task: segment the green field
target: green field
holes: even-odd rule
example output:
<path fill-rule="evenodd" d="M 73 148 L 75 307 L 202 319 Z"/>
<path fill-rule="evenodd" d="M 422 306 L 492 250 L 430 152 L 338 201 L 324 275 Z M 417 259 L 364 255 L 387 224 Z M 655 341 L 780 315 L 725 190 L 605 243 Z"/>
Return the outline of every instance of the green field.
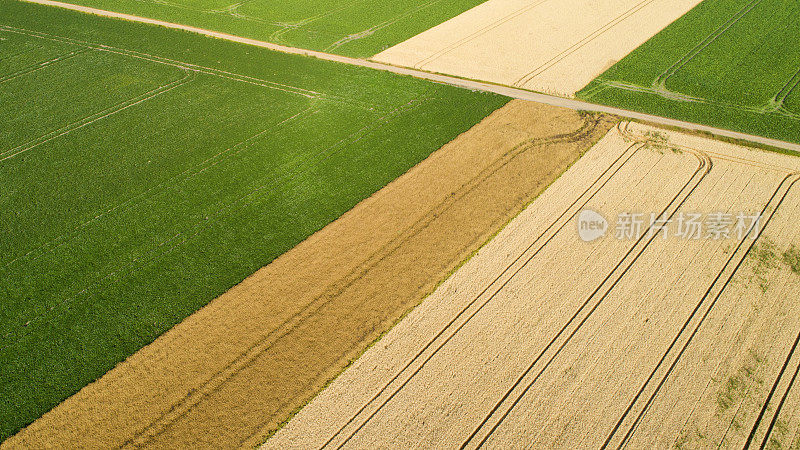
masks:
<path fill-rule="evenodd" d="M 793 142 L 800 142 L 800 31 L 798 24 L 800 4 L 797 0 L 709 0 L 702 3 L 611 68 L 576 95 L 590 101 Z"/>
<path fill-rule="evenodd" d="M 309 0 L 303 1 L 279 0 L 65 0 L 64 2 L 173 22 L 280 44 L 362 58 L 369 57 L 441 23 L 481 3 L 486 0 Z"/>
<path fill-rule="evenodd" d="M 507 101 L 503 98 L 371 70 L 278 53 L 183 32 L 7 0 L 0 0 L 0 267 L 0 442 L 65 399 L 186 317 L 401 174 Z"/>

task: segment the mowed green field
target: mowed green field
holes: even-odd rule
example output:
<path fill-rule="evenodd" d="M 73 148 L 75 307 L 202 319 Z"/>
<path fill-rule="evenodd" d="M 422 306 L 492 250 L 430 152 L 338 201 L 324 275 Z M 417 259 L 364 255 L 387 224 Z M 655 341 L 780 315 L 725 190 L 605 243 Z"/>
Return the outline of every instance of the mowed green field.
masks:
<path fill-rule="evenodd" d="M 7 0 L 0 2 L 0 277 L 0 442 L 185 318 L 401 174 L 507 101 L 503 98 L 386 73 L 269 51 L 183 32 Z"/>
<path fill-rule="evenodd" d="M 366 58 L 431 28 L 485 1 L 479 0 L 265 0 L 63 0 L 70 3 L 178 23 L 280 44 L 362 58 Z"/>
<path fill-rule="evenodd" d="M 800 3 L 796 0 L 707 0 L 619 62 L 577 94 L 581 98 L 591 101 L 793 142 L 800 142 L 800 29 Z"/>

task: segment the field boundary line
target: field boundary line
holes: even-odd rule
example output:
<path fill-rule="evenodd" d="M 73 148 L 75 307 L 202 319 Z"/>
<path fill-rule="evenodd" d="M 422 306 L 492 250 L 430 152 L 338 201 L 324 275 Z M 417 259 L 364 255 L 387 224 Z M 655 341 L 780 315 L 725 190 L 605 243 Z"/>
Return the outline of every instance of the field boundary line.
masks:
<path fill-rule="evenodd" d="M 287 319 L 276 329 L 261 338 L 243 351 L 230 363 L 197 388 L 191 396 L 187 395 L 174 404 L 172 408 L 150 424 L 147 428 L 162 427 L 146 436 L 133 438 L 129 443 L 141 444 L 163 432 L 172 422 L 188 413 L 198 404 L 202 402 L 204 397 L 217 391 L 239 372 L 250 366 L 255 359 L 270 348 L 276 342 L 295 329 L 299 322 L 326 305 L 345 290 L 377 264 L 390 255 L 406 241 L 428 227 L 441 211 L 446 211 L 453 203 L 462 198 L 477 187 L 483 181 L 521 154 L 536 146 L 554 142 L 570 141 L 582 138 L 587 134 L 593 132 L 600 123 L 596 120 L 582 122 L 582 126 L 573 132 L 563 135 L 525 141 L 508 150 L 494 165 L 488 167 L 469 181 L 465 182 L 458 190 L 458 197 L 451 196 L 441 201 L 433 210 L 405 229 L 395 238 L 368 257 L 361 265 L 342 277 L 330 288 L 319 295 L 300 311 Z M 145 428 L 139 435 L 147 433 Z M 183 406 L 187 400 L 192 402 Z"/>
<path fill-rule="evenodd" d="M 451 76 L 369 60 L 349 57 L 266 42 L 215 31 L 137 16 L 75 5 L 53 0 L 21 0 L 31 3 L 50 6 L 107 17 L 178 29 L 216 38 L 259 47 L 283 53 L 304 56 L 404 75 L 461 88 L 498 94 L 503 96 L 581 111 L 600 112 L 688 130 L 705 132 L 721 136 L 760 144 L 800 153 L 800 144 L 694 123 L 597 104 L 575 99 L 555 96 L 519 88 Z"/>
<path fill-rule="evenodd" d="M 527 139 L 508 150 L 491 165 L 487 167 L 472 179 L 466 182 L 457 190 L 458 198 L 453 196 L 440 202 L 434 209 L 416 223 L 425 224 L 415 230 L 414 225 L 410 226 L 403 232 L 409 235 L 403 239 L 388 253 L 384 254 L 373 266 L 384 259 L 412 237 L 417 235 L 435 221 L 442 212 L 448 210 L 456 201 L 460 200 L 480 186 L 481 183 L 489 178 L 505 167 L 518 157 L 535 148 L 546 145 L 560 143 L 573 143 L 577 140 L 584 139 L 590 136 L 596 131 L 602 120 L 594 119 L 590 121 L 584 120 L 582 126 L 570 133 L 540 138 Z M 474 245 L 488 242 L 477 238 L 461 249 L 465 251 Z M 263 427 L 270 419 L 263 421 L 259 429 L 253 433 L 245 442 L 249 442 L 252 437 L 263 431 Z M 502 228 L 508 221 L 499 221 L 496 226 Z M 418 290 L 417 292 L 425 296 L 427 291 Z M 368 270 L 364 270 L 357 277 L 362 277 Z M 343 353 L 340 357 L 345 357 L 348 353 Z M 373 254 L 378 255 L 379 251 Z"/>

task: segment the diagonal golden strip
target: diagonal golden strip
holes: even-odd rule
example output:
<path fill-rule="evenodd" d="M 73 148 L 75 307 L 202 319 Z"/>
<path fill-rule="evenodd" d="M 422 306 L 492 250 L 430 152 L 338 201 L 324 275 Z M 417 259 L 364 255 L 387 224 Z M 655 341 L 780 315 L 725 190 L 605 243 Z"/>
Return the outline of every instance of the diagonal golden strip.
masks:
<path fill-rule="evenodd" d="M 112 447 L 133 446 L 171 447 L 191 445 L 222 447 L 258 444 L 412 307 L 571 164 L 613 125 L 609 116 L 583 116 L 569 110 L 514 100 L 349 212 L 225 294 L 4 443 L 4 447 L 40 447 L 50 445 L 77 447 Z"/>

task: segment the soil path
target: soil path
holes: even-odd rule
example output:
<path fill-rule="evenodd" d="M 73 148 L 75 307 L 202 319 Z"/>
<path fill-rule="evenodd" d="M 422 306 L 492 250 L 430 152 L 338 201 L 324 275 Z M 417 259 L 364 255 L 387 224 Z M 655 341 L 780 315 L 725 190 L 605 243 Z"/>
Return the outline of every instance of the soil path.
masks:
<path fill-rule="evenodd" d="M 189 26 L 136 16 L 70 4 L 53 0 L 23 0 L 25 1 L 108 17 L 150 24 L 188 31 L 212 37 L 264 48 L 285 53 L 308 56 L 324 60 L 381 70 L 464 88 L 496 93 L 512 98 L 531 101 L 581 111 L 589 111 L 610 114 L 667 126 L 679 127 L 688 130 L 699 131 L 730 138 L 748 141 L 793 151 L 800 152 L 800 144 L 792 143 L 708 126 L 581 101 L 502 85 L 484 82 L 399 66 L 371 60 L 367 60 L 275 44 Z"/>

